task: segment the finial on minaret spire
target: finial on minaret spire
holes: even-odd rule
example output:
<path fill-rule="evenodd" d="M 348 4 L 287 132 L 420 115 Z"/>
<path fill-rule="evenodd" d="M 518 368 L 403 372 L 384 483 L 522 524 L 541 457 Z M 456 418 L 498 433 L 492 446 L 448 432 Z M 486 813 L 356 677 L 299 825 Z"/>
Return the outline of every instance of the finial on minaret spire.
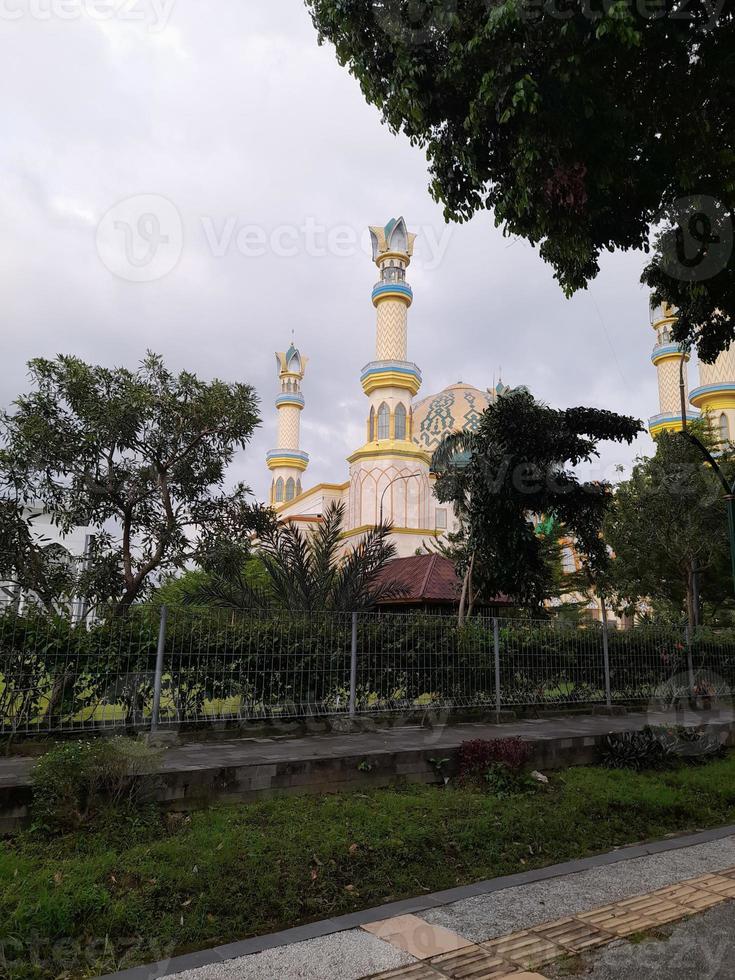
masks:
<path fill-rule="evenodd" d="M 281 390 L 275 401 L 278 412 L 278 431 L 277 448 L 267 454 L 267 464 L 273 475 L 271 490 L 271 504 L 277 506 L 292 500 L 302 492 L 301 475 L 308 466 L 309 456 L 300 449 L 300 415 L 305 405 L 301 385 L 308 361 L 294 345 L 294 330 L 288 351 L 275 353 Z"/>

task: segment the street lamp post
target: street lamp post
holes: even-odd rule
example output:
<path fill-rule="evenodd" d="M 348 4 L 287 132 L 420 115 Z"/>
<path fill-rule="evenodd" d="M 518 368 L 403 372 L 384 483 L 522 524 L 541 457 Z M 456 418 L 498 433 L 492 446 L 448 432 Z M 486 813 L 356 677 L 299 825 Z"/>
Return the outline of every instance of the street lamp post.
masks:
<path fill-rule="evenodd" d="M 682 429 L 684 436 L 695 442 L 699 441 L 690 436 L 687 426 L 687 393 L 684 372 L 684 368 L 686 361 L 686 357 L 682 355 L 679 361 L 679 383 Z M 699 575 L 697 558 L 692 560 L 691 580 L 692 590 L 692 598 L 694 621 L 692 625 L 699 626 Z"/>
<path fill-rule="evenodd" d="M 724 490 L 724 496 L 727 506 L 729 538 L 733 584 L 735 590 L 735 480 L 731 485 L 713 456 L 700 440 L 689 431 L 687 426 L 686 403 L 686 386 L 684 378 L 684 356 L 680 360 L 680 388 L 682 433 L 691 443 L 697 447 L 718 478 Z M 697 571 L 695 566 L 694 574 L 696 583 Z"/>
<path fill-rule="evenodd" d="M 700 440 L 685 428 L 682 433 L 689 441 L 697 447 L 718 478 L 724 490 L 724 498 L 727 505 L 729 536 L 731 559 L 731 566 L 733 578 L 733 585 L 735 590 L 735 482 L 729 483 L 722 470 L 710 451 L 704 446 Z"/>
<path fill-rule="evenodd" d="M 384 498 L 387 491 L 393 484 L 402 480 L 408 480 L 414 478 L 420 478 L 422 474 L 418 473 L 413 473 L 409 474 L 396 476 L 387 483 L 381 495 L 379 510 L 379 524 L 382 525 L 383 521 L 383 512 Z"/>

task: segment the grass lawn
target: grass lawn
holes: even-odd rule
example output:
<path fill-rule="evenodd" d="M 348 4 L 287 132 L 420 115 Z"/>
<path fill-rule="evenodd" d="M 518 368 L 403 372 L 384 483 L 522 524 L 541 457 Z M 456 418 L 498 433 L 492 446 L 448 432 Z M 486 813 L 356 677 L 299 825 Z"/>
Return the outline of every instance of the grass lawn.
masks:
<path fill-rule="evenodd" d="M 552 776 L 549 789 L 501 798 L 468 789 L 421 787 L 317 797 L 289 797 L 255 804 L 216 806 L 187 818 L 162 820 L 153 808 L 134 817 L 110 816 L 101 827 L 51 839 L 31 833 L 0 843 L 0 978 L 87 978 L 140 962 L 268 932 L 405 897 L 600 852 L 621 844 L 735 821 L 735 755 L 700 766 L 649 775 L 580 767 Z"/>

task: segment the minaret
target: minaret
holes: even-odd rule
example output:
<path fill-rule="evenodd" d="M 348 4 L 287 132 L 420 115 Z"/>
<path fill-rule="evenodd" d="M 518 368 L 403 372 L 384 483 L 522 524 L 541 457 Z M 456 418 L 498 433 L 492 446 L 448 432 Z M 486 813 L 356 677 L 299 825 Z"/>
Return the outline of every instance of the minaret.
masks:
<path fill-rule="evenodd" d="M 276 352 L 280 390 L 275 402 L 278 413 L 278 433 L 277 448 L 267 454 L 267 464 L 273 475 L 270 504 L 277 507 L 302 493 L 301 475 L 308 466 L 309 456 L 299 448 L 300 438 L 300 415 L 305 403 L 301 387 L 308 359 L 302 356 L 292 342 L 287 352 Z"/>
<path fill-rule="evenodd" d="M 430 454 L 419 447 L 412 437 L 412 401 L 421 386 L 421 373 L 416 364 L 407 360 L 407 315 L 413 301 L 413 292 L 406 280 L 406 271 L 412 258 L 415 235 L 408 232 L 404 218 L 390 220 L 386 227 L 370 227 L 374 259 L 381 277 L 372 289 L 372 301 L 376 311 L 376 335 L 375 358 L 361 370 L 361 384 L 368 401 L 365 444 L 347 459 L 351 465 L 348 528 L 353 529 L 374 526 L 381 518 L 392 521 L 397 532 L 402 531 L 409 536 L 430 528 L 431 490 L 429 480 Z M 410 544 L 414 550 L 421 542 L 414 537 Z M 408 536 L 403 550 L 410 553 Z"/>
<path fill-rule="evenodd" d="M 654 438 L 663 431 L 680 431 L 682 426 L 681 372 L 683 371 L 685 405 L 688 391 L 687 364 L 690 355 L 678 344 L 672 341 L 672 328 L 677 319 L 674 308 L 667 304 L 651 308 L 651 324 L 656 333 L 656 344 L 650 357 L 657 370 L 658 380 L 660 413 L 649 419 L 649 432 Z M 688 421 L 696 420 L 699 415 L 686 411 L 686 417 Z"/>
<path fill-rule="evenodd" d="M 709 418 L 713 435 L 722 445 L 735 442 L 735 344 L 720 353 L 713 364 L 706 364 L 699 360 L 699 386 L 692 391 L 690 397 L 691 404 Z"/>

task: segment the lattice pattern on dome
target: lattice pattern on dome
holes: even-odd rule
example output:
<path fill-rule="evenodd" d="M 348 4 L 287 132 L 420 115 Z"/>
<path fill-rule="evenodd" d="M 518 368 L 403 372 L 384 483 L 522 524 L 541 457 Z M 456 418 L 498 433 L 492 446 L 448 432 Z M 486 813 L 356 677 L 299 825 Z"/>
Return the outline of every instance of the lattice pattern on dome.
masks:
<path fill-rule="evenodd" d="M 429 450 L 435 449 L 447 435 L 459 431 L 477 431 L 481 417 L 491 400 L 488 394 L 468 385 L 457 384 L 423 400 L 414 407 L 413 436 L 414 442 Z"/>

